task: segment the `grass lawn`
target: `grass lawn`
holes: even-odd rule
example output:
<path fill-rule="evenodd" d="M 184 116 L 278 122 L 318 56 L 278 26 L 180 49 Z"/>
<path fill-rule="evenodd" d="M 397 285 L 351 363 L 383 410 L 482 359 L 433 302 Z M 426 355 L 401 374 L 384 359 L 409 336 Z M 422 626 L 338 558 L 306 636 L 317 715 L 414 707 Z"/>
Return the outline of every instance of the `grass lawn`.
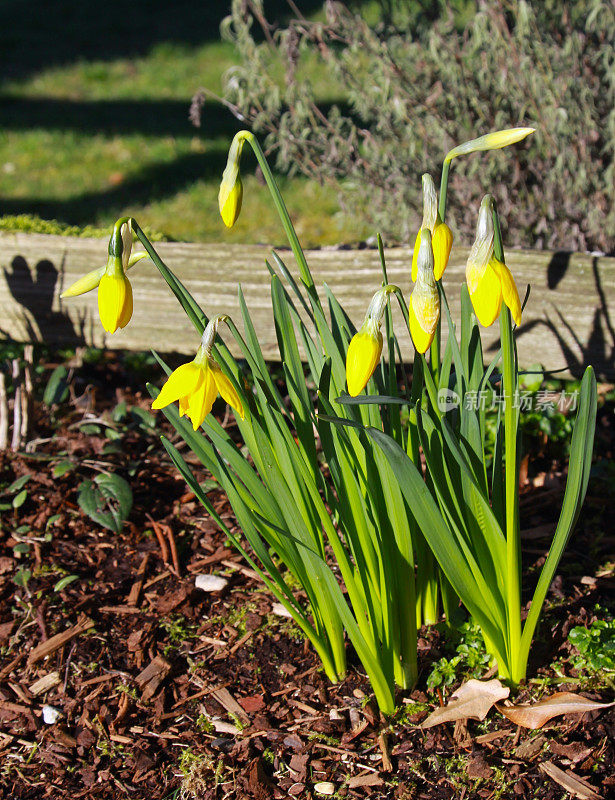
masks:
<path fill-rule="evenodd" d="M 233 231 L 225 231 L 217 211 L 217 190 L 230 140 L 240 125 L 230 112 L 214 101 L 206 103 L 200 130 L 187 119 L 192 94 L 201 87 L 220 93 L 222 74 L 235 63 L 233 45 L 220 41 L 219 24 L 229 6 L 228 2 L 200 4 L 185 2 L 164 5 L 156 0 L 127 5 L 111 0 L 100 8 L 67 0 L 55 0 L 52 13 L 43 1 L 8 0 L 0 10 L 0 215 L 29 214 L 66 224 L 107 229 L 119 216 L 130 213 L 145 227 L 179 240 L 282 243 L 284 238 L 266 188 L 257 182 L 251 157 L 245 158 L 244 209 Z M 343 219 L 331 191 L 303 178 L 280 178 L 281 187 L 304 246 L 358 241 L 373 233 Z M 307 65 L 324 101 L 338 99 L 318 64 Z M 320 3 L 304 2 L 299 6 L 308 13 L 320 7 Z"/>

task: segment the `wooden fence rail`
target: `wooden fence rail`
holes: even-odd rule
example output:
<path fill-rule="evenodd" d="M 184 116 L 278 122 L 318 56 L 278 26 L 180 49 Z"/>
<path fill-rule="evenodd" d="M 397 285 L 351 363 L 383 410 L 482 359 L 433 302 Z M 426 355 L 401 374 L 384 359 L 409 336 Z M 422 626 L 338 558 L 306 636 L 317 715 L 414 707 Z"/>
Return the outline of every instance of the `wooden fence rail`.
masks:
<path fill-rule="evenodd" d="M 151 262 L 144 260 L 130 272 L 134 295 L 134 316 L 129 326 L 111 337 L 105 334 L 97 318 L 96 293 L 61 302 L 59 293 L 87 271 L 106 263 L 106 240 L 17 233 L 0 233 L 0 336 L 18 341 L 45 342 L 54 345 L 87 345 L 119 349 L 193 353 L 197 344 L 194 331 Z M 557 252 L 509 250 L 507 258 L 522 296 L 528 282 L 533 288 L 517 337 L 521 365 L 540 363 L 547 369 L 567 368 L 575 376 L 591 362 L 602 380 L 615 379 L 615 330 L 611 321 L 615 305 L 615 258 Z M 241 282 L 266 358 L 279 359 L 271 310 L 268 273 L 264 263 L 271 249 L 265 246 L 179 243 L 161 243 L 155 247 L 209 314 L 230 313 L 240 325 L 236 286 Z M 369 299 L 382 280 L 377 250 L 322 250 L 308 251 L 307 257 L 318 287 L 327 282 L 357 325 L 362 321 Z M 454 320 L 459 316 L 459 285 L 463 280 L 468 248 L 454 247 L 444 281 Z M 409 297 L 410 248 L 392 248 L 386 252 L 390 281 L 400 286 Z M 483 339 L 487 355 L 497 346 L 497 325 L 486 331 Z M 279 251 L 289 267 L 296 272 L 291 252 Z M 409 361 L 413 350 L 406 337 L 401 337 Z M 406 330 L 399 319 L 398 332 Z"/>

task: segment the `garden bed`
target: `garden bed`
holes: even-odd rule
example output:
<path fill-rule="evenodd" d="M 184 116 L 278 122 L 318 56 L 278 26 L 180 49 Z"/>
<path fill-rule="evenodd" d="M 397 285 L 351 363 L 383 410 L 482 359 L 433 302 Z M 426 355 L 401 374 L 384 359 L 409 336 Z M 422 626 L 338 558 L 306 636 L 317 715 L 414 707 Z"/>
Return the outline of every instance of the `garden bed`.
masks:
<path fill-rule="evenodd" d="M 149 398 L 121 359 L 111 354 L 79 368 L 72 399 L 50 409 L 36 402 L 29 452 L 0 455 L 0 503 L 4 504 L 0 534 L 0 783 L 10 798 L 252 798 L 315 797 L 430 798 L 564 797 L 563 773 L 587 783 L 585 798 L 615 794 L 613 771 L 614 710 L 557 718 L 536 733 L 519 728 L 493 710 L 485 721 L 441 725 L 423 732 L 419 723 L 469 675 L 469 662 L 463 659 L 452 684 L 440 659 L 456 654 L 446 649 L 437 629 L 422 629 L 419 644 L 419 683 L 413 692 L 398 697 L 398 713 L 383 721 L 370 697 L 369 684 L 352 655 L 349 677 L 339 685 L 328 684 L 313 650 L 304 643 L 294 623 L 276 613 L 274 601 L 217 529 L 171 466 L 148 416 Z M 578 655 L 567 639 L 570 629 L 613 616 L 613 540 L 611 529 L 613 403 L 603 391 L 597 431 L 597 462 L 582 515 L 550 592 L 545 616 L 532 650 L 528 684 L 520 689 L 517 700 L 537 699 L 546 692 L 568 689 L 605 702 L 613 699 L 613 671 L 594 669 Z M 545 437 L 535 440 L 521 502 L 526 588 L 545 556 L 564 492 L 561 469 Z M 103 471 L 116 471 L 130 482 L 135 502 L 119 534 L 100 526 L 85 514 L 77 501 L 82 481 Z M 236 530 L 227 498 L 210 483 L 208 495 L 219 514 Z M 215 592 L 195 588 L 196 577 L 206 573 L 221 576 L 227 584 Z M 437 669 L 444 683 L 431 690 Z M 53 710 L 61 713 L 52 725 L 46 722 Z M 465 631 L 470 649 L 480 645 Z"/>

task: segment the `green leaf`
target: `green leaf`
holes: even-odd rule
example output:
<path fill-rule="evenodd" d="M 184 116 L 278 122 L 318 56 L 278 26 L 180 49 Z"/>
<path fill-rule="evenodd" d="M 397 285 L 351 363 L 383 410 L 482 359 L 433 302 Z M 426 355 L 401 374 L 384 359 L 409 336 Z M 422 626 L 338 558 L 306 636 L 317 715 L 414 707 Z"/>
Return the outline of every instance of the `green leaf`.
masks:
<path fill-rule="evenodd" d="M 23 475 L 8 486 L 1 494 L 6 495 L 14 494 L 20 491 L 32 477 L 29 475 Z"/>
<path fill-rule="evenodd" d="M 61 461 L 53 465 L 51 472 L 54 478 L 60 478 L 73 470 L 75 466 L 72 461 L 67 460 Z"/>
<path fill-rule="evenodd" d="M 78 502 L 81 509 L 94 521 L 102 526 L 119 533 L 132 508 L 132 492 L 129 484 L 117 474 L 99 474 L 94 481 L 84 480 L 79 487 Z"/>
<path fill-rule="evenodd" d="M 27 490 L 25 488 L 20 492 L 13 498 L 12 505 L 14 509 L 17 509 L 23 505 L 27 498 L 28 494 Z"/>
<path fill-rule="evenodd" d="M 53 371 L 47 383 L 43 396 L 43 403 L 48 407 L 65 402 L 69 394 L 69 385 L 68 380 L 69 370 L 63 365 L 58 365 Z"/>
<path fill-rule="evenodd" d="M 64 589 L 74 581 L 78 579 L 79 576 L 73 574 L 71 575 L 65 576 L 58 581 L 55 585 L 53 591 L 56 592 L 60 592 Z"/>
<path fill-rule="evenodd" d="M 587 367 L 581 382 L 579 408 L 572 437 L 568 473 L 565 492 L 558 524 L 531 603 L 531 608 L 523 628 L 520 657 L 521 663 L 526 663 L 531 643 L 548 589 L 552 581 L 562 555 L 569 540 L 585 497 L 590 472 L 593 449 L 597 408 L 597 389 L 595 375 L 592 367 Z"/>

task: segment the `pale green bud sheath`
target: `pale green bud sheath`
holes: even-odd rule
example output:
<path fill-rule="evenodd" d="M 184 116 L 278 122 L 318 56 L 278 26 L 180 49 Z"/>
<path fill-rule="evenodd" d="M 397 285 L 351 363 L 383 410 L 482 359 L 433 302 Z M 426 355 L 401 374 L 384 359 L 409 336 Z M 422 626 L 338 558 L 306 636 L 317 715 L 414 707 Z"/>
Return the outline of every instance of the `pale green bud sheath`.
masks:
<path fill-rule="evenodd" d="M 422 177 L 423 207 L 423 215 L 421 227 L 418 232 L 415 241 L 412 260 L 411 277 L 413 282 L 417 280 L 417 260 L 422 229 L 427 229 L 433 234 L 438 218 L 438 207 L 437 196 L 434 181 L 428 173 L 424 173 Z"/>
<path fill-rule="evenodd" d="M 241 209 L 243 194 L 243 188 L 240 173 L 240 164 L 242 151 L 247 132 L 241 130 L 234 137 L 230 147 L 226 166 L 221 181 L 218 198 L 220 214 L 226 227 L 230 228 L 235 224 Z"/>

